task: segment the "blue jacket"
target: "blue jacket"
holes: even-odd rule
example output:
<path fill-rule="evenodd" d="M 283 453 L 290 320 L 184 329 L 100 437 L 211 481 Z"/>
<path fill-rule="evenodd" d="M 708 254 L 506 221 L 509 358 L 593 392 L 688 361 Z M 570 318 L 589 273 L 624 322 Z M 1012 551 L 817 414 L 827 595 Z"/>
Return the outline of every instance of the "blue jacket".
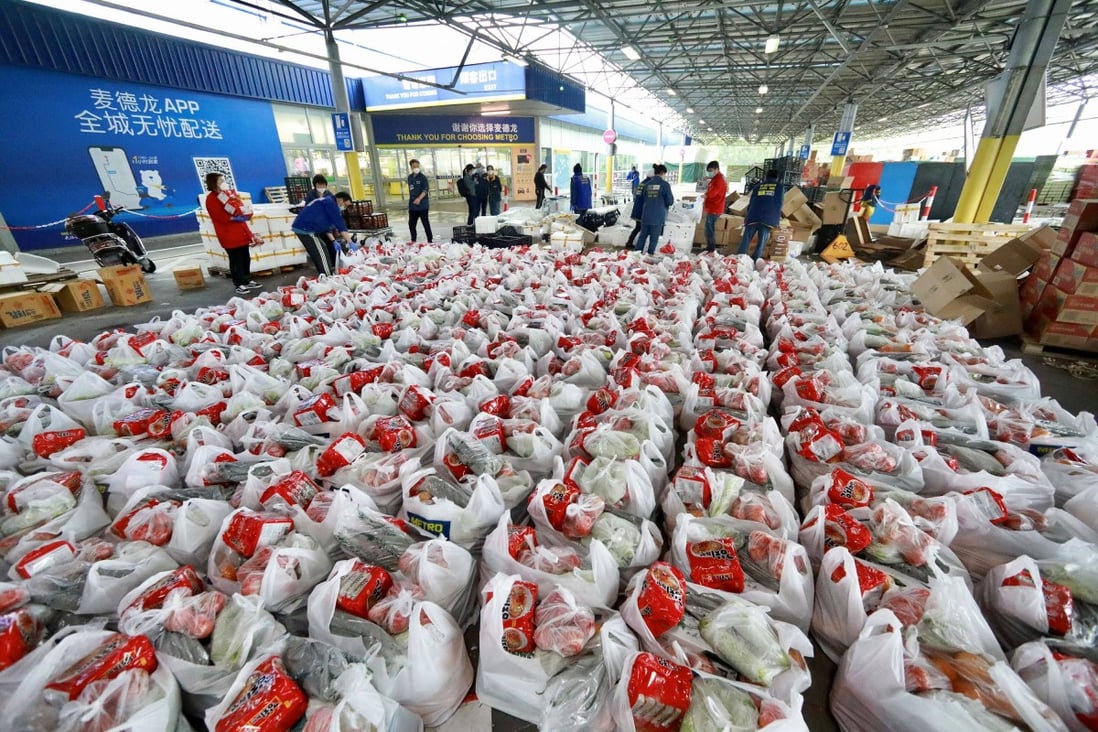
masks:
<path fill-rule="evenodd" d="M 634 170 L 630 170 L 627 174 L 625 179 L 631 186 L 631 188 L 635 190 L 639 184 L 640 179 L 640 175 L 638 171 Z"/>
<path fill-rule="evenodd" d="M 630 218 L 639 221 L 642 215 L 644 204 L 644 187 L 651 179 L 650 177 L 644 179 L 643 183 L 635 183 L 634 188 L 634 193 L 632 209 Z"/>
<path fill-rule="evenodd" d="M 409 211 L 425 211 L 429 210 L 429 185 L 427 177 L 421 172 L 409 175 L 407 180 L 409 189 Z M 423 200 L 418 204 L 413 201 L 421 194 L 425 194 Z"/>
<path fill-rule="evenodd" d="M 592 186 L 590 177 L 582 174 L 576 174 L 572 176 L 570 186 L 570 210 L 574 212 L 590 209 L 592 206 Z"/>
<path fill-rule="evenodd" d="M 327 196 L 310 201 L 293 221 L 292 228 L 296 231 L 301 231 L 307 233 L 322 233 L 335 229 L 341 232 L 347 232 L 348 228 L 341 214 L 336 198 L 332 196 Z"/>
<path fill-rule="evenodd" d="M 641 219 L 642 224 L 646 226 L 661 225 L 665 223 L 668 210 L 674 203 L 674 197 L 669 183 L 662 178 L 655 176 L 646 180 L 641 189 L 643 193 L 644 202 Z"/>
<path fill-rule="evenodd" d="M 752 190 L 752 194 L 745 218 L 745 224 L 760 223 L 772 227 L 778 226 L 780 222 L 784 196 L 784 187 L 779 181 L 764 181 L 757 184 Z"/>

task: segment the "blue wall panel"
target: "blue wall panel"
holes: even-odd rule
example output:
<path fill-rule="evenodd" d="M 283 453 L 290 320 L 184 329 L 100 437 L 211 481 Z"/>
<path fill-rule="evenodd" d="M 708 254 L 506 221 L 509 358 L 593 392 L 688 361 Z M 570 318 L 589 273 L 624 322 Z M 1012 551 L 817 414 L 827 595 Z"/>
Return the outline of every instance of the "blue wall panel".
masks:
<path fill-rule="evenodd" d="M 63 247 L 75 243 L 62 238 L 60 223 L 41 229 L 31 228 L 61 219 L 88 204 L 99 191 L 111 190 L 112 201 L 138 210 L 123 217 L 144 237 L 198 230 L 192 211 L 203 188 L 193 158 L 227 158 L 239 188 L 262 200 L 262 187 L 281 183 L 286 171 L 270 102 L 127 82 L 11 66 L 4 69 L 4 83 L 0 85 L 0 140 L 4 141 L 6 175 L 0 177 L 0 209 L 22 250 Z"/>
<path fill-rule="evenodd" d="M 583 113 L 586 109 L 586 92 L 583 86 L 567 78 L 563 77 L 558 73 L 538 64 L 530 63 L 525 70 L 525 77 L 526 99 L 533 100 L 556 105 L 563 110 Z"/>
<path fill-rule="evenodd" d="M 906 203 L 912 195 L 912 187 L 919 164 L 915 162 L 893 162 L 884 164 L 879 184 L 882 188 L 881 195 L 883 200 L 894 203 Z M 886 225 L 891 224 L 894 213 L 879 206 L 869 223 Z"/>
<path fill-rule="evenodd" d="M 0 65 L 8 64 L 188 90 L 326 107 L 333 107 L 330 78 L 327 72 L 176 39 L 98 20 L 93 18 L 11 0 L 0 0 Z"/>

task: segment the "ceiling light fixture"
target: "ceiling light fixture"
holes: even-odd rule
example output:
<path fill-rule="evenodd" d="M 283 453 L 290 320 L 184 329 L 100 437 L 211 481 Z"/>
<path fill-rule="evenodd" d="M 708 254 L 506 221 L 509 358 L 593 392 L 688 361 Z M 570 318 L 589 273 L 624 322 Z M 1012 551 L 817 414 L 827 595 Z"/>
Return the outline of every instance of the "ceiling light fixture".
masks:
<path fill-rule="evenodd" d="M 634 47 L 630 45 L 626 45 L 621 48 L 621 52 L 631 61 L 636 61 L 640 59 L 640 54 Z"/>
<path fill-rule="evenodd" d="M 699 123 L 700 125 L 704 125 L 705 123 L 705 121 L 699 119 Z"/>
<path fill-rule="evenodd" d="M 666 93 L 671 96 L 677 96 L 677 92 L 675 90 L 671 88 L 667 88 Z"/>
<path fill-rule="evenodd" d="M 694 114 L 695 110 L 692 108 L 687 107 L 686 112 L 689 114 Z"/>
<path fill-rule="evenodd" d="M 482 116 L 504 116 L 509 115 L 513 112 L 509 108 L 507 109 L 501 109 L 481 112 Z"/>
<path fill-rule="evenodd" d="M 503 59 L 521 67 L 525 67 L 528 66 L 528 62 L 524 58 L 515 55 L 505 54 Z"/>
<path fill-rule="evenodd" d="M 755 110 L 755 114 L 760 114 L 763 112 L 763 108 L 761 107 L 757 107 Z"/>
<path fill-rule="evenodd" d="M 758 88 L 758 92 L 760 95 L 764 95 L 768 93 L 769 89 L 767 84 L 763 83 Z"/>
<path fill-rule="evenodd" d="M 780 43 L 780 37 L 776 34 L 771 34 L 766 40 L 764 48 L 764 54 L 773 54 L 778 50 Z"/>

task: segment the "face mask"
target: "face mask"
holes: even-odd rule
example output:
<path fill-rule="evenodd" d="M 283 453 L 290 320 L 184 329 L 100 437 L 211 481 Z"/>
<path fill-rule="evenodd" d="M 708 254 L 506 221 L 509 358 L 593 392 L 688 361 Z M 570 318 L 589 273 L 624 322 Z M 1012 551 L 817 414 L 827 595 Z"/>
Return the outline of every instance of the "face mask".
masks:
<path fill-rule="evenodd" d="M 708 171 L 707 170 L 706 175 L 708 178 L 712 178 L 716 176 L 716 171 Z"/>
<path fill-rule="evenodd" d="M 413 168 L 411 169 L 411 173 L 414 175 L 418 174 L 420 171 L 421 170 L 417 167 L 418 168 Z"/>
<path fill-rule="evenodd" d="M 327 189 L 327 188 L 323 187 L 320 187 L 316 188 L 317 193 L 322 196 L 326 193 Z"/>
<path fill-rule="evenodd" d="M 223 191 L 226 191 L 231 190 L 230 185 L 225 181 L 221 181 L 219 184 L 219 189 Z"/>

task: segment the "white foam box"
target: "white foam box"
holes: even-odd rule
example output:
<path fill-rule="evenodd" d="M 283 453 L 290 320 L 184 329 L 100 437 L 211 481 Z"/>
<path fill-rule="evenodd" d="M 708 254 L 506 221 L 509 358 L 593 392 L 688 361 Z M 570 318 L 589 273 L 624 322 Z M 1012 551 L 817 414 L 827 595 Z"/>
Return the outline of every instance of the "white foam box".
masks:
<path fill-rule="evenodd" d="M 624 247 L 628 240 L 629 236 L 633 230 L 634 226 L 615 226 L 613 227 L 604 227 L 598 231 L 598 240 L 600 244 L 607 246 Z"/>
<path fill-rule="evenodd" d="M 219 267 L 226 270 L 228 269 L 228 257 L 224 250 L 217 252 L 206 251 L 210 267 Z"/>
<path fill-rule="evenodd" d="M 0 284 L 5 285 L 23 283 L 28 281 L 27 276 L 21 264 L 16 260 L 12 254 L 6 251 L 0 251 Z"/>
<path fill-rule="evenodd" d="M 475 233 L 480 234 L 493 234 L 497 232 L 499 225 L 499 219 L 495 216 L 477 216 L 474 222 Z"/>
<path fill-rule="evenodd" d="M 282 213 L 278 214 L 267 214 L 266 219 L 269 232 L 292 233 L 292 223 L 295 217 L 294 215 L 287 213 Z"/>
<path fill-rule="evenodd" d="M 252 232 L 262 237 L 266 238 L 270 233 L 268 218 L 264 215 L 259 214 L 255 214 L 249 222 L 249 226 Z"/>

